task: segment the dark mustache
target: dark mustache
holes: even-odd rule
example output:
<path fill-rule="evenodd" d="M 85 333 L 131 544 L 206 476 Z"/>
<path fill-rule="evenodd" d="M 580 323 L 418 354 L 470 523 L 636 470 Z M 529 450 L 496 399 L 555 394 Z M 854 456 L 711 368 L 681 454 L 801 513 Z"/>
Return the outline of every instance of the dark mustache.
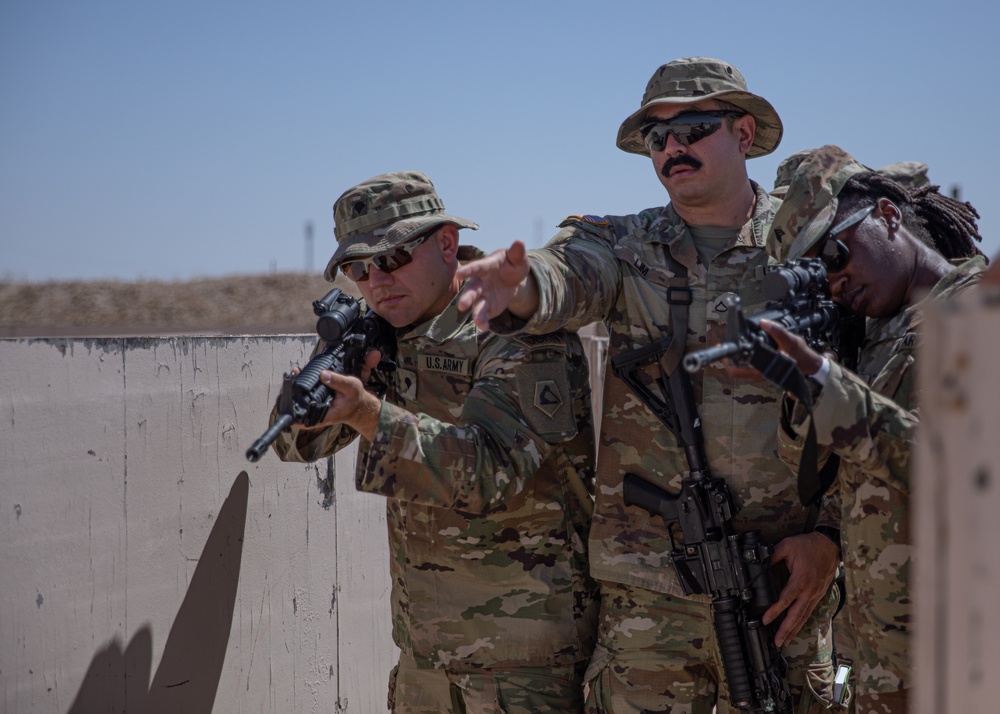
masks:
<path fill-rule="evenodd" d="M 700 169 L 703 163 L 687 154 L 681 154 L 670 158 L 666 161 L 661 170 L 662 175 L 669 178 L 670 171 L 675 167 L 680 166 L 689 166 L 695 169 Z"/>

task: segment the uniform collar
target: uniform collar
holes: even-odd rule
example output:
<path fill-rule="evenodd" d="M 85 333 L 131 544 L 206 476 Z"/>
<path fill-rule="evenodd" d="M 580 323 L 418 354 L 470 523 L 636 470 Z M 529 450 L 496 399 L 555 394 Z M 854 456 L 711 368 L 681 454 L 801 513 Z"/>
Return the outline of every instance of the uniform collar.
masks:
<path fill-rule="evenodd" d="M 934 298 L 948 290 L 956 284 L 965 280 L 971 276 L 983 271 L 986 267 L 986 260 L 984 255 L 977 255 L 963 262 L 950 271 L 939 280 L 928 294 L 928 298 Z"/>
<path fill-rule="evenodd" d="M 671 203 L 664 207 L 661 213 L 652 223 L 644 238 L 645 243 L 664 243 L 669 247 L 671 255 L 690 270 L 696 270 L 698 263 L 698 256 L 693 237 L 687 223 L 678 215 Z M 750 182 L 755 194 L 755 204 L 752 217 L 743 226 L 733 245 L 725 249 L 738 246 L 764 248 L 768 231 L 781 201 L 771 196 L 758 184 L 751 180 Z"/>

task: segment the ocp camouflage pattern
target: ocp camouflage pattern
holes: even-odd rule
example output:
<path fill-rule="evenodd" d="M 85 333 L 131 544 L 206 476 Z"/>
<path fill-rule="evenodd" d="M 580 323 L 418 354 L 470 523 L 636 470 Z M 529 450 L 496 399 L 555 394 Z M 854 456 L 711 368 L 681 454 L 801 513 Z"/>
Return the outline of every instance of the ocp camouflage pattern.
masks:
<path fill-rule="evenodd" d="M 928 300 L 947 300 L 975 283 L 986 264 L 981 256 L 969 260 L 941 279 L 928 296 L 889 318 L 869 319 L 857 375 L 833 364 L 815 406 L 814 420 L 818 442 L 842 457 L 837 487 L 842 507 L 841 534 L 847 593 L 846 613 L 856 646 L 855 670 L 859 692 L 890 692 L 912 687 L 910 668 L 912 601 L 913 538 L 911 528 L 910 457 L 914 431 L 919 419 L 916 368 L 923 311 Z M 800 407 L 794 411 L 791 427 L 802 437 L 809 419 Z M 782 431 L 782 454 L 796 454 L 800 440 L 791 441 Z"/>
<path fill-rule="evenodd" d="M 666 286 L 678 276 L 678 264 L 685 265 L 692 294 L 687 335 L 683 336 L 688 351 L 719 343 L 725 338 L 726 298 L 737 293 L 748 315 L 765 307 L 761 278 L 775 265 L 762 248 L 777 204 L 755 183 L 756 208 L 733 247 L 724 250 L 707 265 L 701 263 L 689 229 L 671 206 L 648 209 L 632 216 L 605 216 L 601 224 L 571 216 L 548 245 L 527 255 L 540 289 L 539 311 L 525 324 L 506 312 L 491 323 L 498 332 L 526 331 L 540 333 L 562 328 L 575 329 L 602 320 L 610 333 L 608 363 L 617 355 L 673 334 Z M 686 598 L 670 561 L 671 537 L 661 519 L 623 502 L 623 477 L 629 471 L 675 494 L 689 465 L 674 436 L 609 368 L 605 379 L 598 463 L 596 506 L 591 534 L 591 573 L 602 582 L 619 583 Z M 741 509 L 733 523 L 738 530 L 759 529 L 770 544 L 803 531 L 807 513 L 798 503 L 796 474 L 776 457 L 775 426 L 779 421 L 780 390 L 762 380 L 752 383 L 733 376 L 718 362 L 691 377 L 704 431 L 706 455 L 711 472 L 728 482 Z M 829 611 L 819 608 L 799 638 L 813 641 L 798 664 L 826 659 L 818 674 L 818 690 L 833 678 L 830 664 Z M 659 365 L 651 365 L 640 377 L 652 387 Z M 835 525 L 839 514 L 833 511 L 822 513 L 822 523 Z M 601 642 L 608 635 L 602 622 Z"/>
<path fill-rule="evenodd" d="M 800 258 L 810 250 L 832 225 L 838 206 L 837 196 L 844 185 L 853 176 L 870 170 L 841 148 L 834 145 L 826 145 L 797 158 L 799 162 L 790 179 L 781 204 L 775 215 L 767 240 L 767 252 L 779 261 Z"/>
<path fill-rule="evenodd" d="M 415 328 L 398 330 L 396 364 L 373 443 L 361 441 L 355 479 L 359 490 L 387 497 L 394 642 L 421 667 L 481 668 L 508 665 L 537 666 L 585 662 L 593 647 L 598 591 L 587 570 L 587 539 L 592 508 L 594 447 L 588 368 L 578 336 L 566 333 L 518 341 L 478 331 L 468 314 L 459 314 L 454 300 L 441 315 Z M 356 436 L 347 429 L 329 428 L 322 433 L 291 435 L 275 445 L 287 460 L 310 460 L 333 453 Z"/>

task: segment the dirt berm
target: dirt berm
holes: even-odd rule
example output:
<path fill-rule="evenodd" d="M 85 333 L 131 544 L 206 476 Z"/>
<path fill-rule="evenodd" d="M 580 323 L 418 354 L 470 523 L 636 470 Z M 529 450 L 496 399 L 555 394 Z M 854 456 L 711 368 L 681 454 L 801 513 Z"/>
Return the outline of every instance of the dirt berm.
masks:
<path fill-rule="evenodd" d="M 83 281 L 28 283 L 0 281 L 0 337 L 76 337 L 267 334 L 315 333 L 315 323 L 311 302 L 322 297 L 333 287 L 320 276 L 299 272 L 261 275 L 247 275 L 174 282 L 146 281 L 141 282 Z M 357 297 L 356 286 L 340 277 L 336 286 Z"/>

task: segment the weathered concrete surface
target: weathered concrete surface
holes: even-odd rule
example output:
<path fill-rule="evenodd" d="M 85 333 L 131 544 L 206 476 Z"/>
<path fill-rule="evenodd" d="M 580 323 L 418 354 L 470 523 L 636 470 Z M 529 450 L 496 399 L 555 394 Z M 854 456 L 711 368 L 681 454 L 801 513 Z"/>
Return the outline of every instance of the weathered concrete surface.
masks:
<path fill-rule="evenodd" d="M 282 464 L 270 453 L 255 465 L 244 460 L 245 448 L 263 431 L 281 374 L 294 364 L 306 363 L 313 336 L 206 338 L 46 340 L 0 340 L 0 649 L 0 708 L 5 712 L 252 712 L 377 711 L 384 707 L 386 675 L 396 656 L 388 632 L 388 585 L 383 501 L 354 492 L 352 476 L 354 449 L 315 465 Z"/>

